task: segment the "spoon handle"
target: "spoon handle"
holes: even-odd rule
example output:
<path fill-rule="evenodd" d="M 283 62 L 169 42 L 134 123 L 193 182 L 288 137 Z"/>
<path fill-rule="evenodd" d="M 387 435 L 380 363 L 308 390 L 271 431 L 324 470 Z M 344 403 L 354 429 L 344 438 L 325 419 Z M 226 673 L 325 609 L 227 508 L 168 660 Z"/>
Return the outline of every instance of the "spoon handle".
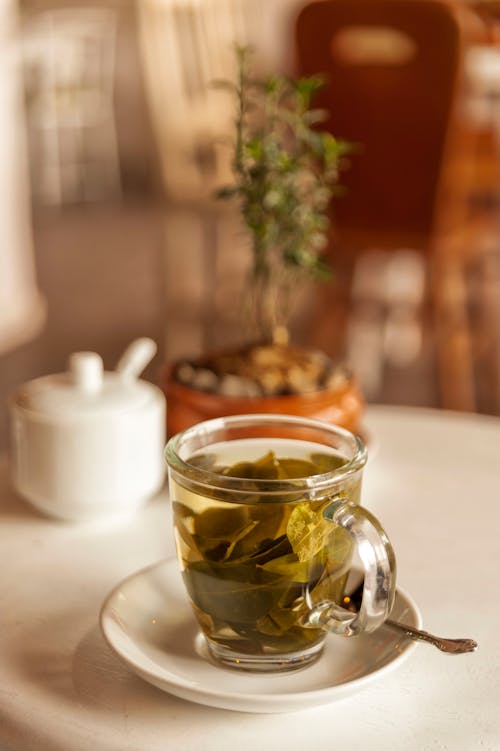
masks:
<path fill-rule="evenodd" d="M 441 638 L 403 623 L 387 619 L 384 623 L 394 629 L 402 631 L 405 635 L 414 640 L 419 640 L 427 642 L 435 646 L 443 652 L 451 654 L 458 654 L 476 651 L 478 646 L 477 642 L 471 639 L 464 638 L 460 639 L 453 639 Z"/>

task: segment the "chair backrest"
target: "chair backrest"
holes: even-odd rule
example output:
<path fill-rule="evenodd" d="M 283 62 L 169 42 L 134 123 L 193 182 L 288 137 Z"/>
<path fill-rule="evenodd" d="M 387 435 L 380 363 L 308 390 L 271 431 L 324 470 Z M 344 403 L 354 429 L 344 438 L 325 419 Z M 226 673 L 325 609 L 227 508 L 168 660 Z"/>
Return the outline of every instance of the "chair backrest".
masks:
<path fill-rule="evenodd" d="M 359 152 L 349 159 L 349 168 L 341 175 L 346 194 L 335 201 L 335 224 L 341 229 L 348 226 L 375 232 L 425 233 L 431 230 L 442 161 L 462 56 L 462 30 L 456 11 L 443 0 L 314 0 L 303 7 L 296 20 L 296 55 L 297 73 L 303 75 L 324 73 L 328 82 L 318 98 L 318 105 L 329 109 L 329 119 L 323 126 L 337 136 L 359 144 Z"/>

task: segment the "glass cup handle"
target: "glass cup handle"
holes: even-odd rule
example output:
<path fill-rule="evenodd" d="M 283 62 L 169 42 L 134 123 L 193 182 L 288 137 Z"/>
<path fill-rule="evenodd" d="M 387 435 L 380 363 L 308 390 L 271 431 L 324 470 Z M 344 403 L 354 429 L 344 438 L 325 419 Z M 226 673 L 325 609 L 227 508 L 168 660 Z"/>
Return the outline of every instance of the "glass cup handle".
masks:
<path fill-rule="evenodd" d="M 331 601 L 319 603 L 308 615 L 308 621 L 311 626 L 321 627 L 328 631 L 349 636 L 356 635 L 364 631 L 371 632 L 380 626 L 390 614 L 394 602 L 396 578 L 396 564 L 394 552 L 386 533 L 377 519 L 365 508 L 344 499 L 337 499 L 324 508 L 323 517 L 346 530 L 354 539 L 364 570 L 364 585 L 361 605 L 358 612 L 354 613 Z"/>

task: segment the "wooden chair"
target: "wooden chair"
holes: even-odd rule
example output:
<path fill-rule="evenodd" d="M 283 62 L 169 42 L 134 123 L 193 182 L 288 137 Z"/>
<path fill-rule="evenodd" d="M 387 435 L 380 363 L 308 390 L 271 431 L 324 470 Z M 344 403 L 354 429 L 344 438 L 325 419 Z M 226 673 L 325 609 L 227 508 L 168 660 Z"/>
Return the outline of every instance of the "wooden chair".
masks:
<path fill-rule="evenodd" d="M 422 260 L 416 278 L 421 290 L 422 269 L 429 276 L 436 258 L 446 259 L 435 266 L 446 276 L 446 260 L 455 247 L 454 231 L 463 219 L 468 177 L 461 165 L 458 181 L 453 154 L 473 150 L 473 144 L 456 128 L 464 55 L 469 43 L 483 37 L 484 29 L 478 17 L 467 9 L 441 0 L 314 0 L 303 7 L 295 21 L 296 73 L 302 75 L 325 74 L 327 84 L 318 98 L 318 106 L 328 109 L 329 117 L 322 127 L 358 145 L 341 179 L 345 192 L 333 202 L 333 231 L 329 252 L 340 279 L 355 272 L 368 250 L 386 253 L 386 265 L 392 263 L 390 255 L 409 248 L 421 255 L 411 257 L 408 269 L 416 269 L 415 258 Z M 341 346 L 338 334 L 329 332 L 328 309 L 335 303 L 325 299 L 313 325 L 321 340 L 316 342 L 328 350 L 327 338 L 332 336 L 335 348 Z M 439 359 L 448 362 L 449 355 L 440 349 L 449 332 L 442 318 L 457 316 L 443 309 L 440 281 L 430 286 L 439 315 Z M 387 299 L 387 274 L 379 263 L 377 305 L 384 308 L 384 317 L 391 318 L 391 301 Z M 465 408 L 471 407 L 468 369 L 460 397 L 454 400 Z M 420 315 L 427 287 L 419 301 L 412 297 L 413 317 Z M 446 366 L 441 376 L 442 393 L 446 392 L 450 375 Z M 363 315 L 373 318 L 373 309 L 360 302 Z M 344 325 L 349 337 L 353 315 Z M 385 335 L 379 332 L 382 359 Z M 345 305 L 353 303 L 344 297 Z"/>
<path fill-rule="evenodd" d="M 296 24 L 297 73 L 305 75 L 326 74 L 327 84 L 317 101 L 331 113 L 325 128 L 359 145 L 359 153 L 352 156 L 342 179 L 346 192 L 335 204 L 336 244 L 339 251 L 368 246 L 429 248 L 428 239 L 435 226 L 435 211 L 449 130 L 456 98 L 466 37 L 472 36 L 474 23 L 466 12 L 440 0 L 314 0 L 301 9 Z"/>

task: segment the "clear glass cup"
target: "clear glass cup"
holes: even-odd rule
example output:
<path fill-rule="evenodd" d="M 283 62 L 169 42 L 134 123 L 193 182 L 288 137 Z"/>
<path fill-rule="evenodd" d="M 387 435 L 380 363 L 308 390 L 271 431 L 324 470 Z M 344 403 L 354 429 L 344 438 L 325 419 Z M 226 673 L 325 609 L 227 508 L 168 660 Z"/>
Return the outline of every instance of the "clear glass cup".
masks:
<path fill-rule="evenodd" d="M 304 418 L 272 414 L 224 417 L 200 423 L 169 439 L 166 450 L 177 553 L 185 586 L 212 658 L 219 663 L 241 669 L 265 672 L 288 670 L 311 664 L 320 654 L 328 632 L 350 636 L 375 630 L 389 615 L 394 600 L 396 567 L 392 546 L 378 520 L 360 505 L 361 478 L 367 454 L 361 439 L 339 427 Z M 358 613 L 344 607 L 345 586 L 355 551 L 364 569 L 364 592 Z"/>

